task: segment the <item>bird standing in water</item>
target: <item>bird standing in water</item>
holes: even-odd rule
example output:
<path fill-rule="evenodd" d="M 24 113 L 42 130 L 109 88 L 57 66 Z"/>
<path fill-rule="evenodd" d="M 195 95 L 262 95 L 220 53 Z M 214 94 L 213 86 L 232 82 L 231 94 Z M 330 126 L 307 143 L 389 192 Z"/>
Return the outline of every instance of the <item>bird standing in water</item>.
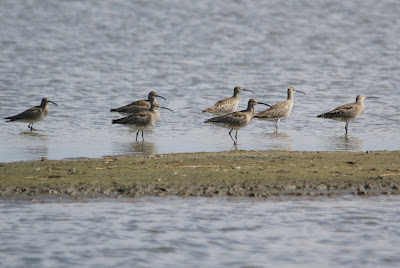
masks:
<path fill-rule="evenodd" d="M 160 108 L 169 110 L 173 112 L 170 108 L 162 107 L 158 104 L 153 103 L 149 111 L 143 111 L 136 113 L 134 113 L 126 117 L 118 119 L 112 120 L 112 124 L 120 124 L 132 126 L 138 130 L 136 134 L 136 142 L 138 139 L 138 135 L 141 130 L 142 133 L 142 138 L 144 141 L 144 130 L 146 130 L 151 127 L 155 125 L 158 120 L 160 119 L 160 115 L 158 111 Z"/>
<path fill-rule="evenodd" d="M 28 128 L 30 128 L 31 132 L 36 129 L 32 128 L 34 123 L 42 121 L 48 114 L 49 110 L 48 103 L 52 103 L 57 106 L 56 102 L 51 101 L 47 98 L 43 98 L 40 105 L 39 106 L 35 106 L 23 112 L 16 115 L 4 118 L 4 119 L 10 120 L 5 122 L 9 122 L 17 121 L 24 122 L 28 122 Z"/>
<path fill-rule="evenodd" d="M 294 92 L 299 92 L 305 94 L 304 92 L 297 90 L 296 91 L 293 87 L 289 87 L 287 91 L 287 100 L 281 102 L 274 105 L 270 108 L 264 111 L 258 113 L 253 117 L 257 119 L 272 121 L 275 121 L 275 132 L 279 131 L 278 130 L 278 125 L 279 121 L 288 118 L 291 113 L 292 108 L 293 106 L 294 98 L 293 96 Z"/>
<path fill-rule="evenodd" d="M 112 109 L 111 108 L 110 112 L 117 112 L 123 114 L 130 114 L 139 112 L 143 111 L 147 111 L 150 110 L 152 104 L 158 104 L 157 100 L 156 102 L 156 96 L 165 100 L 165 98 L 159 95 L 154 91 L 151 91 L 148 95 L 148 99 L 146 100 L 141 100 L 135 101 L 127 105 L 118 108 Z"/>
<path fill-rule="evenodd" d="M 247 91 L 251 92 L 255 94 L 253 91 L 246 89 L 241 88 L 243 87 L 237 86 L 234 89 L 234 93 L 232 97 L 226 98 L 219 101 L 213 106 L 210 108 L 203 110 L 203 113 L 210 113 L 216 115 L 221 115 L 229 113 L 236 111 L 239 101 L 239 96 L 241 91 Z"/>
<path fill-rule="evenodd" d="M 239 111 L 216 117 L 206 120 L 205 123 L 212 123 L 230 129 L 229 134 L 235 145 L 237 145 L 237 133 L 240 128 L 244 127 L 249 124 L 249 122 L 253 119 L 254 115 L 254 105 L 261 104 L 269 106 L 268 104 L 260 102 L 254 99 L 250 99 L 248 102 L 248 106 L 246 110 Z M 235 139 L 232 137 L 231 133 L 234 129 L 236 130 Z"/>
<path fill-rule="evenodd" d="M 348 128 L 349 122 L 353 122 L 354 121 L 364 113 L 365 107 L 364 102 L 363 104 L 364 99 L 368 99 L 373 98 L 379 99 L 378 97 L 370 96 L 358 95 L 356 98 L 356 102 L 343 105 L 338 107 L 333 110 L 323 114 L 318 115 L 317 117 L 320 118 L 325 118 L 343 122 L 346 122 L 345 129 L 345 135 L 349 134 L 348 133 Z"/>

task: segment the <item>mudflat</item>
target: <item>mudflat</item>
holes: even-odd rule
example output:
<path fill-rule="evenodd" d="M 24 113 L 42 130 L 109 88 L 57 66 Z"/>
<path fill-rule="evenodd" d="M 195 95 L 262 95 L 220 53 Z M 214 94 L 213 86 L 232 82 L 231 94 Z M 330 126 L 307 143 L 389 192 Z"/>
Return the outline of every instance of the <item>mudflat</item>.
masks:
<path fill-rule="evenodd" d="M 237 151 L 210 153 L 187 153 L 146 156 L 114 156 L 95 159 L 49 160 L 7 163 L 0 163 L 0 197 L 5 198 L 22 195 L 57 195 L 88 196 L 104 195 L 112 197 L 134 197 L 146 195 L 159 196 L 173 195 L 182 196 L 238 196 L 265 197 L 281 195 L 297 195 L 301 196 L 351 194 L 365 195 L 400 194 L 400 151 L 335 152 L 271 151 Z"/>

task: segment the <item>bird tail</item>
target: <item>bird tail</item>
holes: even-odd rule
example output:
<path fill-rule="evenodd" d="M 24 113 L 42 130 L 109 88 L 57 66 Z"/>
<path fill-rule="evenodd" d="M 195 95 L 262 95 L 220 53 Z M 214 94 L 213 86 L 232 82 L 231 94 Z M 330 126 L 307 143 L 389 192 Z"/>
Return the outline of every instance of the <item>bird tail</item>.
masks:
<path fill-rule="evenodd" d="M 205 123 L 213 123 L 218 122 L 218 118 L 220 117 L 215 117 L 208 119 L 203 122 Z"/>
<path fill-rule="evenodd" d="M 12 117 L 7 117 L 3 119 L 9 120 L 5 122 L 11 122 L 16 120 Z"/>
<path fill-rule="evenodd" d="M 112 124 L 121 124 L 122 123 L 122 119 L 124 118 L 119 118 L 121 119 L 114 119 L 112 120 Z"/>

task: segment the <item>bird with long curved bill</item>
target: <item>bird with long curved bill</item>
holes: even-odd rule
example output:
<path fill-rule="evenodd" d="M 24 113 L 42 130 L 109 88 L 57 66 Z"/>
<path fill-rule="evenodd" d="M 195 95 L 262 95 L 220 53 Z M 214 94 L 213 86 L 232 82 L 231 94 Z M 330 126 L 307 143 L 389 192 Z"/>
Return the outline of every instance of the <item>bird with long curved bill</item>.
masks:
<path fill-rule="evenodd" d="M 212 123 L 217 125 L 223 127 L 230 129 L 229 134 L 235 145 L 237 145 L 237 133 L 239 129 L 248 125 L 254 116 L 254 105 L 261 104 L 266 105 L 271 107 L 270 105 L 265 103 L 259 102 L 255 99 L 250 99 L 246 110 L 239 111 L 220 116 L 208 119 L 204 123 Z M 235 139 L 233 138 L 231 134 L 234 129 L 236 130 Z"/>
<path fill-rule="evenodd" d="M 35 130 L 37 130 L 33 128 L 33 124 L 41 121 L 48 115 L 49 111 L 48 103 L 52 103 L 57 106 L 59 106 L 54 102 L 52 101 L 47 98 L 42 98 L 41 103 L 39 106 L 35 106 L 28 109 L 23 112 L 16 115 L 4 118 L 5 119 L 10 120 L 5 122 L 13 122 L 15 121 L 29 123 L 28 127 L 31 131 Z"/>
<path fill-rule="evenodd" d="M 354 121 L 364 113 L 365 107 L 364 102 L 363 104 L 364 99 L 370 99 L 372 98 L 379 99 L 379 97 L 371 96 L 358 95 L 356 98 L 356 102 L 355 103 L 351 103 L 340 106 L 328 112 L 321 114 L 316 117 L 321 118 L 325 118 L 343 122 L 345 122 L 345 135 L 349 134 L 348 133 L 348 128 L 349 122 L 353 122 Z"/>
<path fill-rule="evenodd" d="M 160 113 L 157 111 L 160 109 L 165 109 L 174 112 L 170 109 L 165 107 L 161 107 L 159 104 L 155 104 L 153 103 L 149 111 L 143 111 L 136 113 L 132 114 L 123 118 L 112 120 L 112 124 L 120 124 L 129 126 L 134 128 L 137 130 L 136 137 L 136 141 L 138 140 L 138 136 L 140 131 L 142 132 L 142 138 L 144 141 L 144 130 L 146 130 L 154 126 L 160 118 Z"/>
<path fill-rule="evenodd" d="M 163 99 L 166 100 L 165 98 L 159 95 L 154 91 L 151 91 L 148 95 L 148 99 L 146 100 L 138 100 L 124 106 L 118 107 L 120 108 L 111 109 L 110 112 L 117 112 L 121 114 L 125 114 L 126 115 L 143 111 L 147 111 L 150 110 L 152 104 L 158 104 L 157 100 L 155 99 L 158 97 Z"/>
<path fill-rule="evenodd" d="M 255 95 L 254 91 L 248 89 L 244 89 L 240 86 L 236 86 L 234 89 L 234 93 L 232 97 L 226 98 L 220 100 L 210 108 L 203 110 L 203 113 L 210 113 L 216 115 L 222 115 L 236 111 L 237 107 L 238 107 L 239 99 L 240 92 L 245 91 L 251 92 Z"/>

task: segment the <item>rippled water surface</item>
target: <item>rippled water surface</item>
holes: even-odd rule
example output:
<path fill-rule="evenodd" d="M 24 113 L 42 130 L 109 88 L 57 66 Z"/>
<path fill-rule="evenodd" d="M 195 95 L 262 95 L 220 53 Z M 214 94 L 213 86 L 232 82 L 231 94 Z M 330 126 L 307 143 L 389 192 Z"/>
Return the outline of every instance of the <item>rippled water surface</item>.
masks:
<path fill-rule="evenodd" d="M 191 267 L 399 267 L 400 227 L 400 197 L 377 197 L 363 198 L 350 196 L 341 198 L 285 199 L 274 198 L 266 200 L 243 198 L 177 198 L 91 199 L 82 202 L 63 200 L 48 200 L 44 203 L 33 203 L 29 200 L 0 200 L 0 241 L 0 267 Z"/>
<path fill-rule="evenodd" d="M 250 97 L 272 104 L 285 100 L 288 86 L 305 91 L 308 95 L 296 94 L 292 115 L 280 125 L 280 133 L 274 134 L 273 123 L 256 121 L 240 131 L 237 149 L 252 150 L 399 150 L 400 56 L 400 3 L 396 0 L 370 1 L 187 1 L 172 0 L 164 1 L 79 1 L 17 0 L 0 2 L 0 117 L 11 116 L 39 103 L 42 97 L 48 97 L 60 106 L 50 105 L 50 114 L 45 120 L 34 125 L 40 131 L 28 133 L 27 123 L 1 123 L 0 140 L 0 161 L 4 162 L 45 158 L 58 159 L 73 157 L 100 157 L 106 155 L 233 150 L 234 148 L 226 130 L 202 123 L 208 116 L 200 112 L 220 99 L 232 95 L 234 85 L 240 85 L 257 93 L 242 92 L 239 109 L 244 109 Z M 146 97 L 153 89 L 168 100 L 160 100 L 161 105 L 171 108 L 175 113 L 162 110 L 160 120 L 152 132 L 145 132 L 145 142 L 135 142 L 135 132 L 127 127 L 112 125 L 111 120 L 119 117 L 108 110 Z M 372 99 L 366 101 L 366 111 L 362 117 L 350 126 L 350 136 L 344 137 L 344 123 L 314 118 L 319 114 L 339 105 L 355 101 L 356 94 L 379 96 L 380 100 Z"/>

